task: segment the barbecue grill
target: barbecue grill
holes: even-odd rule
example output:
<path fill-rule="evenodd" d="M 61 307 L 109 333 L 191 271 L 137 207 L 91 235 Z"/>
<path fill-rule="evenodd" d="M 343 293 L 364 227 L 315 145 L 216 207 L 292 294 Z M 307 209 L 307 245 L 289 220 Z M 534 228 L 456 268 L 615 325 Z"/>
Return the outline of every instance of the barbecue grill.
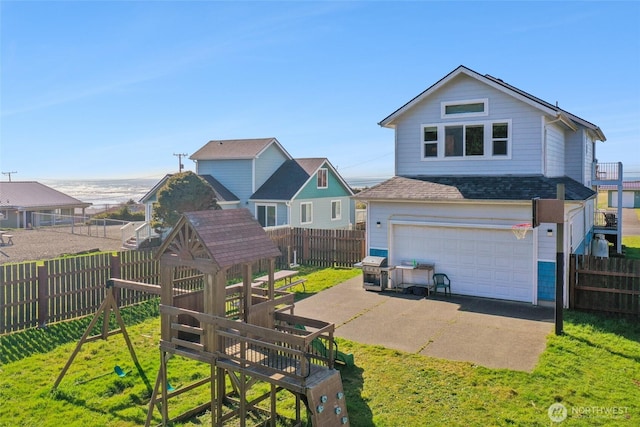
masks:
<path fill-rule="evenodd" d="M 393 267 L 388 267 L 387 258 L 378 256 L 366 256 L 361 262 L 356 264 L 355 266 L 361 268 L 363 272 L 363 286 L 364 290 L 381 291 L 388 287 L 389 271 L 393 269 Z"/>

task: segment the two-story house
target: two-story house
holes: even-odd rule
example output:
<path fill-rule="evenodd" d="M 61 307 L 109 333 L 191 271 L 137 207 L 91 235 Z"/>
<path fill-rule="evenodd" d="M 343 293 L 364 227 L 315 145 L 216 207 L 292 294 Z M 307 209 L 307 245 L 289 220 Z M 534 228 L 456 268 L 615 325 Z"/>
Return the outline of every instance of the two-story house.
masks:
<path fill-rule="evenodd" d="M 326 158 L 311 158 L 293 159 L 275 138 L 218 140 L 210 141 L 189 157 L 196 162 L 196 173 L 208 182 L 214 189 L 218 205 L 223 209 L 248 208 L 263 227 L 284 226 L 329 229 L 347 229 L 354 224 L 355 211 L 352 190 Z M 155 195 L 168 176 L 140 200 L 147 205 L 147 215 L 150 219 Z"/>
<path fill-rule="evenodd" d="M 516 239 L 512 231 L 514 224 L 532 223 L 532 198 L 556 199 L 557 184 L 564 184 L 564 253 L 588 253 L 595 226 L 596 196 L 595 150 L 597 141 L 606 141 L 599 127 L 489 75 L 482 75 L 461 65 L 381 121 L 378 125 L 395 131 L 395 177 L 354 196 L 367 204 L 367 220 L 368 254 L 387 257 L 390 265 L 400 265 L 408 261 L 435 265 L 435 271 L 447 274 L 451 280 L 453 293 L 537 303 L 554 300 L 556 252 L 556 224 L 544 223 L 528 232 L 523 240 Z M 427 278 L 419 271 L 397 270 L 390 275 L 393 287 L 405 282 L 426 284 Z"/>

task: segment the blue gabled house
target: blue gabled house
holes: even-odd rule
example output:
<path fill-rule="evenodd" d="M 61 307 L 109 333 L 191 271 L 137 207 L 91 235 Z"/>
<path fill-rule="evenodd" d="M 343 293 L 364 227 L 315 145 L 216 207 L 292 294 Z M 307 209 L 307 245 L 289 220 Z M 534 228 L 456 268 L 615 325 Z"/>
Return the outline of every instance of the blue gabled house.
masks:
<path fill-rule="evenodd" d="M 285 226 L 324 229 L 349 229 L 355 222 L 355 207 L 351 188 L 326 158 L 312 158 L 294 159 L 275 138 L 254 139 L 216 140 L 210 141 L 189 157 L 196 163 L 196 173 L 211 185 L 215 192 L 218 205 L 223 209 L 248 208 L 263 227 Z M 150 220 L 158 191 L 170 175 L 167 175 L 150 191 L 140 201 L 146 205 L 146 220 Z"/>
<path fill-rule="evenodd" d="M 354 223 L 355 213 L 352 190 L 326 158 L 294 159 L 274 137 L 253 139 L 217 140 L 210 141 L 189 157 L 196 162 L 196 173 L 203 176 L 211 176 L 238 199 L 237 207 L 248 208 L 264 227 L 277 226 L 287 226 L 330 229 L 347 229 Z"/>

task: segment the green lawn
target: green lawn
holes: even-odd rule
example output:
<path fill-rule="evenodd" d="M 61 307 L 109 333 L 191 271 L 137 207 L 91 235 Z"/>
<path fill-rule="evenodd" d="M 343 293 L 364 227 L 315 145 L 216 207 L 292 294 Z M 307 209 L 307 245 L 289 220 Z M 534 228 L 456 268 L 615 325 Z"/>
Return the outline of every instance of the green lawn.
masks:
<path fill-rule="evenodd" d="M 640 324 L 565 311 L 564 336 L 548 336 L 547 347 L 532 373 L 486 368 L 467 363 L 436 359 L 338 339 L 341 350 L 355 354 L 356 367 L 341 369 L 352 426 L 552 426 L 547 410 L 555 402 L 561 402 L 568 410 L 568 419 L 561 425 L 574 426 L 640 426 Z M 90 319 L 83 319 L 51 326 L 45 330 L 36 330 L 0 337 L 0 426 L 136 426 L 144 423 L 149 395 L 147 384 L 154 382 L 159 363 L 157 301 L 123 311 L 144 375 L 140 375 L 131 360 L 121 335 L 86 344 L 56 392 L 51 393 L 51 387 Z M 206 375 L 208 368 L 199 363 L 176 357 L 169 361 L 169 382 L 177 388 Z M 359 274 L 357 270 L 329 269 L 307 272 L 307 295 Z M 208 391 L 203 389 L 171 401 L 170 410 L 173 415 L 206 401 Z M 282 392 L 277 407 L 285 417 L 278 425 L 290 426 L 295 401 L 289 393 Z M 204 414 L 183 425 L 191 426 L 210 425 L 210 415 Z M 116 364 L 128 373 L 123 379 L 112 373 Z M 154 423 L 161 421 L 156 410 Z"/>

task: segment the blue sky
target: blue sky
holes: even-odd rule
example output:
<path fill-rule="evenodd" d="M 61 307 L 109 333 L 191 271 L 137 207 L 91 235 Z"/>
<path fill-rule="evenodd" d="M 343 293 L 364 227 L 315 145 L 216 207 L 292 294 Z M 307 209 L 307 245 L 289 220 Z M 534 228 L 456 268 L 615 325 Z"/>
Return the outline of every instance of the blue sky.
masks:
<path fill-rule="evenodd" d="M 600 126 L 608 139 L 596 147 L 599 162 L 624 161 L 626 171 L 640 173 L 640 2 L 364 2 L 70 1 L 2 1 L 0 5 L 1 42 L 0 113 L 0 170 L 17 172 L 12 180 L 153 178 L 177 171 L 178 160 L 174 153 L 191 154 L 211 139 L 276 137 L 293 157 L 327 157 L 344 177 L 385 177 L 393 175 L 393 131 L 377 126 L 379 121 L 461 64 L 483 74 L 490 74 Z M 187 169 L 195 169 L 192 160 L 183 161 Z"/>

